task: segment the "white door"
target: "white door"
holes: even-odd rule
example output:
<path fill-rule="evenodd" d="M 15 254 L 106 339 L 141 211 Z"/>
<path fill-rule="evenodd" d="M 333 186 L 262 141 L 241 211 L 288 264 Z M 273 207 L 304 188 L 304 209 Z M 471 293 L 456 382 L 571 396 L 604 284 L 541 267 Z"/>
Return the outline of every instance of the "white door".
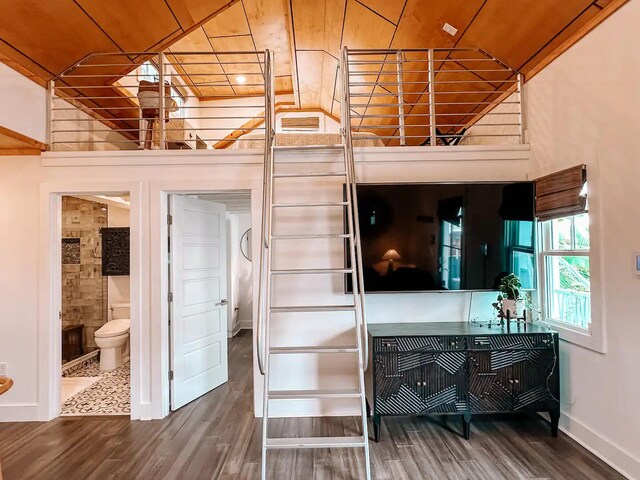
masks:
<path fill-rule="evenodd" d="M 172 294 L 170 330 L 171 344 L 171 409 L 175 410 L 226 382 L 228 378 L 227 337 L 227 302 L 225 206 L 219 204 L 180 195 L 172 195 L 171 202 L 170 250 L 171 254 L 170 279 L 170 289 Z"/>

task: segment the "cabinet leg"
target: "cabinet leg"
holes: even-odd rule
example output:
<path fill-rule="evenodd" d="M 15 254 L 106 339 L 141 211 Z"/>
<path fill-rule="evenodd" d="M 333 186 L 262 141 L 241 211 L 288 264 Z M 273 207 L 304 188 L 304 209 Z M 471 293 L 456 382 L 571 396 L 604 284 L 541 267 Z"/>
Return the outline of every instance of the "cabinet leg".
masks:
<path fill-rule="evenodd" d="M 375 442 L 379 442 L 381 423 L 381 416 L 379 415 L 374 414 L 373 417 L 374 436 L 374 440 Z"/>
<path fill-rule="evenodd" d="M 462 421 L 463 432 L 463 436 L 467 441 L 470 437 L 470 426 L 472 417 L 470 413 L 467 412 L 463 414 Z"/>
<path fill-rule="evenodd" d="M 559 409 L 555 409 L 557 410 L 553 410 L 549 411 L 551 422 L 551 433 L 554 438 L 558 436 L 558 427 L 560 415 L 560 413 Z"/>

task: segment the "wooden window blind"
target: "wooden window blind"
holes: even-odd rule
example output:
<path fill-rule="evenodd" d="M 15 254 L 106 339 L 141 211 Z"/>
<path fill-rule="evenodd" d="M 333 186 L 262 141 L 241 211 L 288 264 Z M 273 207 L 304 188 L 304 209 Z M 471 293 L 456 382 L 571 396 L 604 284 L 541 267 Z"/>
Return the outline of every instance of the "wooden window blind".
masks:
<path fill-rule="evenodd" d="M 535 180 L 536 194 L 535 204 L 536 216 L 541 221 L 564 217 L 585 212 L 587 207 L 587 198 L 583 190 L 587 180 L 586 165 L 579 165 L 537 179 Z"/>

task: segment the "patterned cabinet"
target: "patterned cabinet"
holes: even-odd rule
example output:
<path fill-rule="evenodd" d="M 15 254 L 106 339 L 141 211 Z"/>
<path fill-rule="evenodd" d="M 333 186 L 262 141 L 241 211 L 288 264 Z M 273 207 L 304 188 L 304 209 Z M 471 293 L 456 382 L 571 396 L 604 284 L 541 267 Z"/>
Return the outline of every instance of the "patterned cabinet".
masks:
<path fill-rule="evenodd" d="M 370 364 L 366 378 L 368 405 L 373 414 L 375 437 L 378 441 L 382 415 L 459 414 L 463 419 L 463 434 L 468 439 L 470 422 L 473 414 L 527 411 L 548 411 L 552 419 L 552 433 L 556 436 L 559 413 L 559 384 L 557 350 L 557 334 L 534 325 L 527 325 L 527 331 L 509 333 L 500 328 L 488 328 L 466 323 L 446 323 L 399 324 L 378 324 L 369 326 Z"/>

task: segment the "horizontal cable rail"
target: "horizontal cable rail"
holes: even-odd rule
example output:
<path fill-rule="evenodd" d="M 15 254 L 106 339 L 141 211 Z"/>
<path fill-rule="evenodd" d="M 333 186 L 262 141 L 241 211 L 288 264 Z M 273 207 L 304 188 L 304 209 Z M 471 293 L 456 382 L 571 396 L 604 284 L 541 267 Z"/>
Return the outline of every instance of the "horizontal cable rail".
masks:
<path fill-rule="evenodd" d="M 351 132 L 360 134 L 369 133 L 383 142 L 387 146 L 418 146 L 472 144 L 524 143 L 523 104 L 523 75 L 480 49 L 450 49 L 356 50 L 345 48 L 342 61 L 342 82 L 346 91 L 346 101 L 342 112 L 349 112 Z"/>
<path fill-rule="evenodd" d="M 252 148 L 265 148 L 265 125 L 273 124 L 267 100 L 269 79 L 269 72 L 273 73 L 273 58 L 268 51 L 192 52 L 165 51 L 151 54 L 147 52 L 103 53 L 89 55 L 51 81 L 49 91 L 49 147 L 53 151 L 76 150 L 107 150 L 196 149 L 232 148 L 243 142 L 249 142 Z"/>

